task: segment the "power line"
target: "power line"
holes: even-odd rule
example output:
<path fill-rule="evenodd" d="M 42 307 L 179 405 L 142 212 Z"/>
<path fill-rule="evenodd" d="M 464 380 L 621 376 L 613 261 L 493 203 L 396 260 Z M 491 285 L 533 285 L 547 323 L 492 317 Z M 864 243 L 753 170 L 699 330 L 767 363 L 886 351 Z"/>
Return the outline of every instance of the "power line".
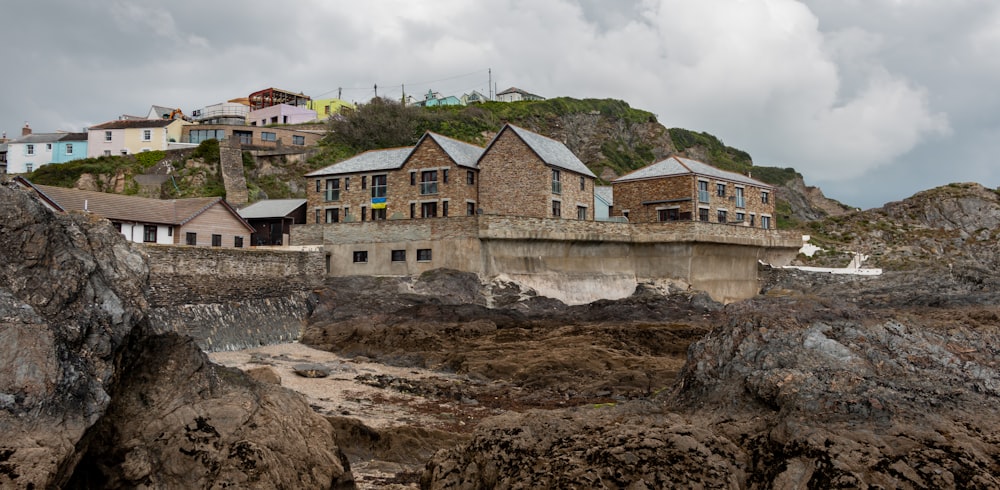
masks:
<path fill-rule="evenodd" d="M 480 69 L 475 71 L 434 80 L 418 82 L 404 82 L 392 85 L 381 84 L 375 83 L 374 86 L 381 86 L 383 93 L 389 93 L 397 89 L 401 91 L 405 85 L 416 86 L 425 85 L 447 81 L 483 73 L 485 71 L 490 74 L 490 68 L 485 69 Z M 313 97 L 318 98 L 334 92 L 357 91 L 372 91 L 372 86 L 366 87 L 339 87 L 319 94 Z"/>

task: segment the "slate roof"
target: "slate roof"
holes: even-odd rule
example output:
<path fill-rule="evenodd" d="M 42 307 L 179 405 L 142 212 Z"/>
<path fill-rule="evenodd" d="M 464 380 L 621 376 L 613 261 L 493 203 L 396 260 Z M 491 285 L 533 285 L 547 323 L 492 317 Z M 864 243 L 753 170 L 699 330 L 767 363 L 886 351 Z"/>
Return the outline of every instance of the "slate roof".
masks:
<path fill-rule="evenodd" d="M 178 120 L 176 119 L 152 120 L 148 119 L 143 119 L 139 120 L 119 120 L 107 122 L 87 128 L 93 130 L 116 129 L 152 128 L 166 127 Z"/>
<path fill-rule="evenodd" d="M 722 170 L 702 162 L 681 157 L 671 156 L 665 160 L 649 165 L 618 178 L 613 181 L 615 183 L 672 176 L 692 174 L 711 178 L 715 178 L 760 187 L 771 188 L 771 185 L 751 178 L 741 174 Z"/>
<path fill-rule="evenodd" d="M 522 95 L 541 97 L 537 95 L 530 93 L 524 90 L 520 89 L 516 87 L 511 87 L 507 89 L 496 94 L 498 96 L 507 94 L 512 93 L 518 93 Z"/>
<path fill-rule="evenodd" d="M 373 171 L 399 169 L 414 147 L 403 147 L 390 149 L 370 150 L 343 161 L 306 174 L 305 177 L 310 177 Z"/>
<path fill-rule="evenodd" d="M 484 150 L 484 148 L 471 144 L 447 137 L 431 132 L 427 132 L 421 140 L 428 137 L 434 140 L 458 165 L 475 169 L 478 168 L 478 161 Z M 417 146 L 419 146 L 419 140 Z"/>
<path fill-rule="evenodd" d="M 516 133 L 546 164 L 575 172 L 590 177 L 596 178 L 595 174 L 588 168 L 562 143 L 552 139 L 508 123 L 498 134 L 498 137 L 507 127 Z"/>
<path fill-rule="evenodd" d="M 262 200 L 245 207 L 239 210 L 239 215 L 245 219 L 278 218 L 285 217 L 307 203 L 307 199 L 276 199 L 272 200 Z"/>
<path fill-rule="evenodd" d="M 23 144 L 29 144 L 50 143 L 62 141 L 86 142 L 88 138 L 86 133 L 34 133 L 10 142 L 12 143 Z"/>
<path fill-rule="evenodd" d="M 594 191 L 595 196 L 601 199 L 610 206 L 613 205 L 613 190 L 612 186 L 595 186 Z"/>
<path fill-rule="evenodd" d="M 221 197 L 176 199 L 172 200 L 163 200 L 43 185 L 30 183 L 25 179 L 18 180 L 32 187 L 47 201 L 62 211 L 87 211 L 110 220 L 128 222 L 173 225 L 183 225 L 195 218 L 213 206 L 220 203 L 232 213 L 234 217 L 250 230 L 252 229 Z"/>
<path fill-rule="evenodd" d="M 151 106 L 152 111 L 154 111 L 162 118 L 167 118 L 175 109 L 173 108 L 155 105 Z"/>

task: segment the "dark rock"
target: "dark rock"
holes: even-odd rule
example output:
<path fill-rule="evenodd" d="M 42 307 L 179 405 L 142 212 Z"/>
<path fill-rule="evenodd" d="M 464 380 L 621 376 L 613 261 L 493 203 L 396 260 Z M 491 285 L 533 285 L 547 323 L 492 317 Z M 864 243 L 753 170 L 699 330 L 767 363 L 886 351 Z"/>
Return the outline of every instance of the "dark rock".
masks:
<path fill-rule="evenodd" d="M 309 378 L 324 378 L 329 376 L 331 371 L 328 367 L 318 364 L 298 364 L 293 366 L 293 372 L 299 376 Z"/>

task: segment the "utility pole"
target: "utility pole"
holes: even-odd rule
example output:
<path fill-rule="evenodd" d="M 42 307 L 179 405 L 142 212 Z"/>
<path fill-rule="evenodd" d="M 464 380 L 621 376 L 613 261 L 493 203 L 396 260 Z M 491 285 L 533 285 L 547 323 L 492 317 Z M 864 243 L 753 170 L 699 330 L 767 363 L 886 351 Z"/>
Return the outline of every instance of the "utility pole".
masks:
<path fill-rule="evenodd" d="M 405 88 L 405 84 L 401 84 L 401 104 L 405 106 L 406 105 Z"/>
<path fill-rule="evenodd" d="M 491 68 L 488 69 L 489 76 L 488 91 L 490 100 L 493 100 L 493 95 L 490 90 L 491 89 L 493 84 L 492 81 L 492 77 Z"/>
<path fill-rule="evenodd" d="M 342 99 L 342 87 L 338 87 L 338 99 Z"/>
<path fill-rule="evenodd" d="M 376 98 L 378 97 L 377 90 L 377 84 L 374 85 L 375 96 Z"/>

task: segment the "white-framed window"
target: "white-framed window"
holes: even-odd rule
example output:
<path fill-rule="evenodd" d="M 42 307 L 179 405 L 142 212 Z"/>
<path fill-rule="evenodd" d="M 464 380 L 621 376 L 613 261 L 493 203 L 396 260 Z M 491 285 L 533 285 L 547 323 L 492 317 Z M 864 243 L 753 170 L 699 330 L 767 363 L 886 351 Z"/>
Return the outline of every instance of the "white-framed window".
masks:
<path fill-rule="evenodd" d="M 26 147 L 26 154 L 29 155 L 34 155 L 35 153 L 35 148 L 33 144 L 27 144 Z"/>
<path fill-rule="evenodd" d="M 704 180 L 700 180 L 697 182 L 698 188 L 698 202 L 705 203 L 709 203 L 709 182 Z"/>
<path fill-rule="evenodd" d="M 105 131 L 104 134 L 104 141 L 107 142 L 111 142 L 112 140 L 112 131 Z"/>
<path fill-rule="evenodd" d="M 552 194 L 561 194 L 561 176 L 559 170 L 553 169 L 552 172 Z M 556 216 L 559 216 L 554 212 L 553 214 Z"/>
<path fill-rule="evenodd" d="M 26 171 L 28 172 L 32 172 L 33 170 L 33 164 L 31 163 L 27 163 L 26 166 Z"/>
<path fill-rule="evenodd" d="M 150 129 L 146 129 L 144 130 L 143 131 L 143 141 L 151 141 L 151 135 L 152 131 Z"/>
<path fill-rule="evenodd" d="M 761 216 L 760 218 L 761 228 L 764 229 L 771 229 L 771 217 L 769 216 Z"/>
<path fill-rule="evenodd" d="M 762 204 L 768 204 L 769 202 L 769 192 L 767 191 L 761 191 L 761 200 Z"/>
<path fill-rule="evenodd" d="M 104 150 L 103 155 L 106 156 L 111 156 L 111 150 Z"/>
<path fill-rule="evenodd" d="M 66 154 L 68 155 L 72 155 L 73 153 L 73 144 L 71 143 L 67 143 L 66 146 Z"/>

